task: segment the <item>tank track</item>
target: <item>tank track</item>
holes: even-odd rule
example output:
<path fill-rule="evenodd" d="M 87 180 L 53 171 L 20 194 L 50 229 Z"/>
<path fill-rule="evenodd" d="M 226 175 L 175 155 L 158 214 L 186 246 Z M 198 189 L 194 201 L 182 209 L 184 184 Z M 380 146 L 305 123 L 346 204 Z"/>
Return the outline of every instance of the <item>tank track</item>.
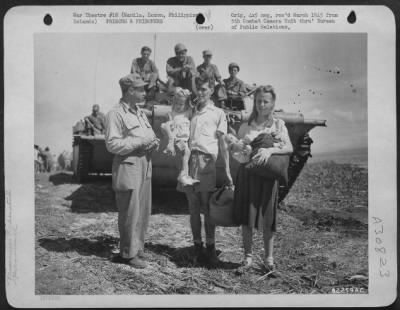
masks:
<path fill-rule="evenodd" d="M 83 183 L 87 181 L 88 179 L 90 168 L 90 162 L 92 155 L 92 148 L 90 144 L 83 140 L 79 140 L 79 158 L 77 170 L 78 171 L 77 176 L 76 175 L 78 183 Z"/>
<path fill-rule="evenodd" d="M 298 142 L 296 146 L 294 147 L 294 151 L 290 158 L 288 170 L 288 186 L 280 185 L 279 188 L 279 204 L 285 198 L 299 175 L 307 161 L 310 156 L 311 158 L 311 145 L 313 141 L 307 132 L 303 137 L 300 137 Z"/>

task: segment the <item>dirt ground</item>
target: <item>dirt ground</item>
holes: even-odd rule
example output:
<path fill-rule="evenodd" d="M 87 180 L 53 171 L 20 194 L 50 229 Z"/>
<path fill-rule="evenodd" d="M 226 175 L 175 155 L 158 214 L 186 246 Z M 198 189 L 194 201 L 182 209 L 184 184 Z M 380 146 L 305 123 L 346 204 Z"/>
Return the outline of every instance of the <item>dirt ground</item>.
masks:
<path fill-rule="evenodd" d="M 279 210 L 274 256 L 279 273 L 278 277 L 266 276 L 261 264 L 263 255 L 262 236 L 256 232 L 254 249 L 256 265 L 243 275 L 236 272 L 243 255 L 242 241 L 240 227 L 217 228 L 216 243 L 222 265 L 215 269 L 191 265 L 192 245 L 187 206 L 185 197 L 173 189 L 153 188 L 153 209 L 145 248 L 150 266 L 142 271 L 112 261 L 118 251 L 117 215 L 110 177 L 95 178 L 86 184 L 76 184 L 70 172 L 58 172 L 51 174 L 37 174 L 35 187 L 36 227 L 36 294 L 250 294 L 310 294 L 331 293 L 333 289 L 349 288 L 364 293 L 368 293 L 368 177 L 366 169 L 351 165 L 322 162 L 307 164 Z"/>

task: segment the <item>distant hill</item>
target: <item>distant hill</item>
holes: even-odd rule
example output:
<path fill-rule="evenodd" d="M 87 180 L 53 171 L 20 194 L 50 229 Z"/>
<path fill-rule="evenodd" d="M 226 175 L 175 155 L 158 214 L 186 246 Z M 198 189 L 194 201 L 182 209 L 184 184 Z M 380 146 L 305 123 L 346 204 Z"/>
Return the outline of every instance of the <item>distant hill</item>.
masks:
<path fill-rule="evenodd" d="M 349 163 L 367 167 L 368 163 L 368 147 L 363 148 L 343 149 L 331 152 L 312 153 L 312 157 L 309 162 L 315 162 L 331 160 L 340 163 Z"/>

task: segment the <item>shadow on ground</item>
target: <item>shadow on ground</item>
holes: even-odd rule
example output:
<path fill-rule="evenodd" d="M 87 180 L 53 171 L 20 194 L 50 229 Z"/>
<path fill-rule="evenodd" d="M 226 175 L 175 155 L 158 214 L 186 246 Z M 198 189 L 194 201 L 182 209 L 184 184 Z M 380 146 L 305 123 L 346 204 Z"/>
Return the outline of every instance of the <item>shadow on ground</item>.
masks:
<path fill-rule="evenodd" d="M 146 243 L 145 248 L 147 251 L 164 256 L 167 256 L 169 260 L 175 263 L 177 267 L 184 268 L 197 267 L 201 266 L 202 267 L 207 267 L 206 263 L 204 259 L 200 260 L 198 265 L 196 267 L 193 263 L 193 246 L 177 248 L 170 247 L 169 245 L 160 244 Z M 234 269 L 238 268 L 241 264 L 229 262 L 222 261 L 214 268 L 223 269 Z M 217 251 L 217 255 L 221 252 Z"/>
<path fill-rule="evenodd" d="M 81 183 L 80 187 L 64 199 L 68 201 L 72 201 L 71 206 L 71 211 L 77 213 L 104 212 L 117 212 L 115 201 L 115 194 L 112 188 L 112 180 L 110 175 L 90 175 L 88 179 L 85 183 Z M 186 197 L 183 193 L 177 191 L 175 187 L 169 186 L 162 186 L 158 184 L 153 184 L 152 191 L 152 214 L 188 214 L 188 209 Z M 57 186 L 65 184 L 79 184 L 71 172 L 60 172 L 49 176 L 49 180 L 53 185 Z"/>
<path fill-rule="evenodd" d="M 54 184 L 53 185 L 70 184 L 78 184 L 78 183 L 71 173 L 65 172 L 58 172 L 60 173 L 53 174 L 49 176 L 49 181 Z"/>
<path fill-rule="evenodd" d="M 69 239 L 63 238 L 53 239 L 47 238 L 43 238 L 38 240 L 40 246 L 44 248 L 48 251 L 55 252 L 70 252 L 75 251 L 83 256 L 89 256 L 94 255 L 103 258 L 109 258 L 112 254 L 111 250 L 118 246 L 119 239 L 112 237 L 98 237 L 93 239 L 73 238 Z"/>
<path fill-rule="evenodd" d="M 65 172 L 61 172 L 53 174 L 49 176 L 49 181 L 53 183 L 53 185 L 70 184 L 79 184 L 76 177 L 74 176 L 72 172 L 68 172 L 64 171 Z M 92 174 L 88 176 L 85 182 L 81 182 L 83 184 L 86 184 L 94 182 L 110 182 L 110 184 L 112 179 L 111 175 L 98 174 Z"/>
<path fill-rule="evenodd" d="M 178 192 L 174 187 L 169 187 L 153 186 L 152 202 L 152 214 L 189 214 L 187 202 L 185 194 L 181 192 Z"/>
<path fill-rule="evenodd" d="M 106 212 L 118 212 L 115 201 L 115 194 L 110 183 L 100 182 L 90 183 L 81 185 L 80 187 L 64 199 L 68 201 L 72 201 L 71 206 L 71 211 L 75 213 Z M 152 214 L 188 214 L 187 200 L 184 194 L 179 192 L 172 188 L 153 188 L 152 199 Z"/>
<path fill-rule="evenodd" d="M 62 253 L 75 251 L 82 256 L 91 256 L 93 255 L 102 258 L 106 258 L 116 263 L 121 263 L 121 262 L 117 255 L 113 252 L 118 246 L 119 239 L 109 236 L 105 237 L 97 237 L 93 239 L 79 238 L 70 238 L 72 239 L 60 238 L 55 239 L 47 238 L 43 238 L 38 240 L 39 245 L 50 252 L 58 252 Z M 147 243 L 145 244 L 146 253 L 150 256 L 148 259 L 162 264 L 168 260 L 176 264 L 176 266 L 181 268 L 202 267 L 206 267 L 206 263 L 204 259 L 199 261 L 199 264 L 194 265 L 192 260 L 193 254 L 193 246 L 188 247 L 174 248 L 167 245 Z M 222 269 L 235 269 L 239 267 L 239 264 L 230 262 L 221 261 L 215 268 Z"/>
<path fill-rule="evenodd" d="M 70 195 L 64 198 L 67 200 L 72 201 L 71 206 L 71 211 L 77 213 L 104 212 L 116 212 L 117 210 L 115 202 L 114 193 L 112 189 L 111 184 L 102 182 L 103 183 L 98 182 L 96 183 L 91 183 L 82 185 L 75 191 Z"/>

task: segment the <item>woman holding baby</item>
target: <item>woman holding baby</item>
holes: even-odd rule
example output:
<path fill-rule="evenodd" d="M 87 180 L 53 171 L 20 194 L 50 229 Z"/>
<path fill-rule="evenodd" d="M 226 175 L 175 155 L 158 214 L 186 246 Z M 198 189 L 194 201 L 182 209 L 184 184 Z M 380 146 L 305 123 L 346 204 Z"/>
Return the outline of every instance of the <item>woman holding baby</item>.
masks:
<path fill-rule="evenodd" d="M 249 268 L 252 264 L 252 249 L 253 229 L 255 228 L 263 232 L 264 246 L 265 253 L 264 264 L 268 272 L 274 271 L 273 250 L 273 236 L 276 229 L 276 215 L 277 211 L 279 182 L 275 179 L 271 179 L 256 175 L 248 171 L 248 165 L 261 165 L 267 163 L 268 159 L 274 154 L 290 154 L 293 150 L 287 130 L 283 120 L 277 119 L 273 117 L 275 105 L 276 95 L 272 86 L 262 86 L 257 89 L 254 95 L 254 104 L 252 113 L 247 123 L 242 124 L 238 132 L 238 140 L 234 145 L 233 157 L 241 163 L 236 178 L 234 204 L 234 214 L 236 223 L 242 225 L 244 252 L 245 257 L 243 263 L 242 268 Z M 262 147 L 257 150 L 252 150 L 250 146 L 252 141 L 261 134 L 268 134 L 273 139 L 273 143 L 268 147 Z"/>

